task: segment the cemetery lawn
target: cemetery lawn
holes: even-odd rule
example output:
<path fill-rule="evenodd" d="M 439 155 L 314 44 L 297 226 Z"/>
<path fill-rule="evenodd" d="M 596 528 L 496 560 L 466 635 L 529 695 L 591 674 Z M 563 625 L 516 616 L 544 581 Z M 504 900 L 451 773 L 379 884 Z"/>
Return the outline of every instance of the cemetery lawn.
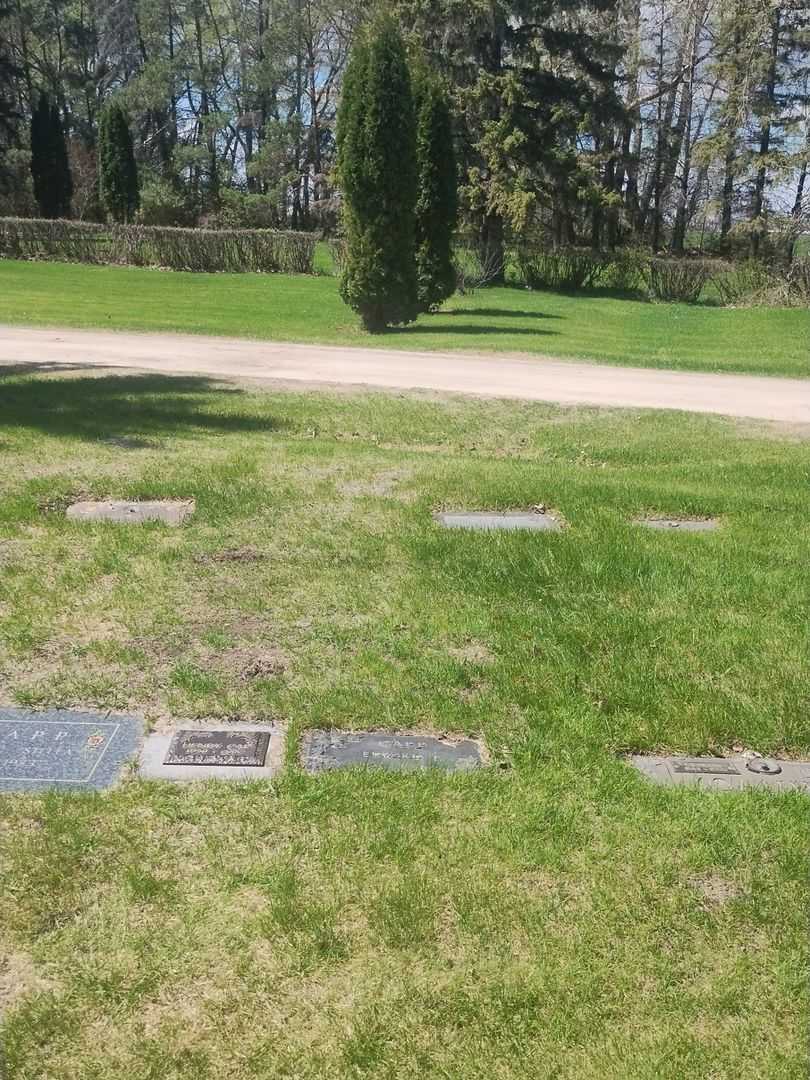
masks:
<path fill-rule="evenodd" d="M 252 1078 L 446 1080 L 714 1080 L 806 1076 L 808 799 L 799 793 L 722 795 L 652 787 L 619 758 L 627 750 L 808 754 L 808 432 L 680 414 L 574 409 L 418 395 L 278 393 L 190 378 L 9 373 L 0 374 L 0 692 L 5 704 L 130 709 L 156 724 L 195 717 L 278 718 L 289 723 L 287 771 L 274 783 L 173 785 L 128 778 L 105 795 L 0 795 L 0 984 L 6 1080 L 248 1080 Z M 309 778 L 296 767 L 295 742 L 302 729 L 327 725 L 481 733 L 493 756 L 493 768 L 456 776 L 344 772 Z M 197 514 L 181 529 L 67 522 L 64 506 L 80 497 L 195 498 Z M 430 514 L 439 508 L 524 507 L 544 502 L 569 524 L 564 534 L 481 534 L 439 530 Z M 649 512 L 720 516 L 723 528 L 710 535 L 651 533 L 628 522 Z"/>
<path fill-rule="evenodd" d="M 342 303 L 334 276 L 239 275 L 175 273 L 145 269 L 11 261 L 0 261 L 0 323 L 196 333 L 282 341 L 422 350 L 524 353 L 624 365 L 697 371 L 726 371 L 810 377 L 810 311 L 794 309 L 724 309 L 709 305 L 656 304 L 598 293 L 570 295 L 511 287 L 482 289 L 470 296 L 453 296 L 438 314 L 422 316 L 415 325 L 374 336 L 363 333 L 354 314 Z"/>

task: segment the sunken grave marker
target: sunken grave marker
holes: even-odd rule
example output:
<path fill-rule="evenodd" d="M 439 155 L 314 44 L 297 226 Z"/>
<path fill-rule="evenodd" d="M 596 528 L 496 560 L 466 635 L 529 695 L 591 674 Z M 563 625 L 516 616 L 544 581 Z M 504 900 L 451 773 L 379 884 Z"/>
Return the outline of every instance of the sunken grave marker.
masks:
<path fill-rule="evenodd" d="M 436 767 L 452 772 L 467 771 L 480 767 L 484 762 L 480 746 L 475 740 L 465 738 L 453 739 L 414 734 L 378 732 L 350 732 L 335 730 L 313 730 L 304 734 L 302 752 L 303 767 L 310 773 L 355 766 L 373 766 L 395 771 L 414 771 Z"/>
<path fill-rule="evenodd" d="M 434 519 L 444 527 L 485 531 L 515 531 L 519 530 L 538 531 L 562 531 L 563 523 L 554 513 L 533 511 L 508 511 L 504 512 L 484 511 L 441 512 L 434 515 Z"/>
<path fill-rule="evenodd" d="M 171 526 L 179 526 L 194 512 L 195 506 L 194 501 L 153 501 L 106 500 L 102 501 L 83 501 L 74 503 L 66 509 L 66 517 L 72 520 L 87 522 L 106 521 L 118 523 L 137 524 L 153 521 L 158 521 Z"/>
<path fill-rule="evenodd" d="M 719 521 L 714 518 L 675 518 L 654 517 L 650 518 L 634 518 L 634 523 L 651 529 L 667 531 L 669 530 L 685 532 L 705 532 L 716 531 L 719 527 Z"/>

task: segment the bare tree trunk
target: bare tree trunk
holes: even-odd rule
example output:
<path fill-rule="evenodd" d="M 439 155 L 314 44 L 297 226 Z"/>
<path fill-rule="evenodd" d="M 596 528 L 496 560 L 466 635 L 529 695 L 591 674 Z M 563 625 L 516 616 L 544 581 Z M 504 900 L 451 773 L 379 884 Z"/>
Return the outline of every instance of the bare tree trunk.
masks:
<path fill-rule="evenodd" d="M 491 271 L 490 282 L 499 283 L 504 280 L 505 255 L 504 236 L 504 225 L 502 217 L 498 212 L 486 208 L 483 213 L 479 231 L 478 241 L 479 257 L 482 265 Z M 503 49 L 507 27 L 504 19 L 493 12 L 492 26 L 488 35 L 480 43 L 480 56 L 481 64 L 487 72 L 495 76 L 502 74 L 503 62 Z M 500 101 L 496 92 L 490 96 L 488 109 L 489 119 L 497 119 L 501 109 Z"/>
<path fill-rule="evenodd" d="M 802 214 L 804 197 L 804 192 L 808 177 L 808 170 L 810 167 L 810 159 L 806 156 L 802 163 L 798 179 L 795 199 L 792 214 L 795 219 L 800 219 Z"/>
<path fill-rule="evenodd" d="M 733 203 L 737 153 L 736 143 L 738 122 L 738 98 L 741 92 L 741 82 L 744 74 L 740 69 L 740 51 L 742 40 L 742 31 L 738 20 L 735 24 L 732 53 L 732 84 L 729 89 L 725 115 L 723 123 L 725 145 L 723 183 L 721 201 L 721 238 L 725 239 L 731 230 L 733 217 Z"/>
<path fill-rule="evenodd" d="M 679 178 L 675 219 L 672 241 L 672 251 L 677 254 L 683 254 L 687 220 L 686 216 L 691 168 L 692 148 L 692 130 L 695 80 L 697 71 L 699 42 L 706 15 L 706 4 L 702 3 L 697 6 L 692 27 L 692 39 L 689 74 L 682 91 L 681 112 L 683 118 L 682 133 L 680 141 L 681 174 Z"/>
<path fill-rule="evenodd" d="M 641 6 L 639 0 L 634 0 L 631 10 L 628 36 L 631 41 L 627 59 L 628 77 L 627 118 L 622 131 L 621 142 L 621 166 L 617 171 L 617 192 L 624 190 L 624 202 L 625 212 L 634 234 L 639 228 L 638 176 L 642 139 L 639 104 L 629 105 L 638 102 L 641 76 L 641 51 L 640 28 Z"/>
<path fill-rule="evenodd" d="M 654 252 L 659 249 L 661 224 L 662 170 L 663 164 L 665 132 L 665 127 L 662 95 L 659 94 L 657 102 L 657 124 L 656 147 L 653 192 L 654 205 L 651 241 L 651 247 Z M 661 20 L 659 28 L 658 69 L 658 81 L 659 87 L 663 87 L 664 57 L 664 10 L 662 1 L 661 8 Z"/>

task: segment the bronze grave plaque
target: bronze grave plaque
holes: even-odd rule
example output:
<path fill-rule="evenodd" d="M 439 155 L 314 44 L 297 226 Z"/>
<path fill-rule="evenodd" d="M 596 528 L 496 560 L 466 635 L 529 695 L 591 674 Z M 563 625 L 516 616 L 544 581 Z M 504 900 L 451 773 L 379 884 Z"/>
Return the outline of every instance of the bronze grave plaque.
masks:
<path fill-rule="evenodd" d="M 264 767 L 270 736 L 266 731 L 209 730 L 188 730 L 179 730 L 173 737 L 164 760 L 164 765 Z"/>

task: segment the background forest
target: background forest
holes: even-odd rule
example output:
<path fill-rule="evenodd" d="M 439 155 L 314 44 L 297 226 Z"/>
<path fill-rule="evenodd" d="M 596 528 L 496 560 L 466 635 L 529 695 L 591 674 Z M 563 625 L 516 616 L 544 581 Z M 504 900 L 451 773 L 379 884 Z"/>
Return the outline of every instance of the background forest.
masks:
<path fill-rule="evenodd" d="M 789 258 L 807 225 L 810 202 L 810 6 L 772 0 L 400 0 L 393 7 L 407 39 L 420 46 L 447 86 L 454 109 L 462 224 L 485 262 L 500 265 L 504 242 L 537 239 L 544 246 L 641 247 L 678 253 L 696 248 Z M 97 141 L 102 108 L 116 95 L 130 117 L 141 190 L 137 220 L 147 224 L 260 227 L 336 232 L 341 198 L 333 183 L 336 112 L 348 51 L 373 6 L 362 0 L 0 0 L 0 215 L 34 216 L 38 213 L 30 172 L 30 121 L 45 93 L 67 140 L 72 187 L 69 215 L 88 221 L 103 220 L 98 194 Z"/>

